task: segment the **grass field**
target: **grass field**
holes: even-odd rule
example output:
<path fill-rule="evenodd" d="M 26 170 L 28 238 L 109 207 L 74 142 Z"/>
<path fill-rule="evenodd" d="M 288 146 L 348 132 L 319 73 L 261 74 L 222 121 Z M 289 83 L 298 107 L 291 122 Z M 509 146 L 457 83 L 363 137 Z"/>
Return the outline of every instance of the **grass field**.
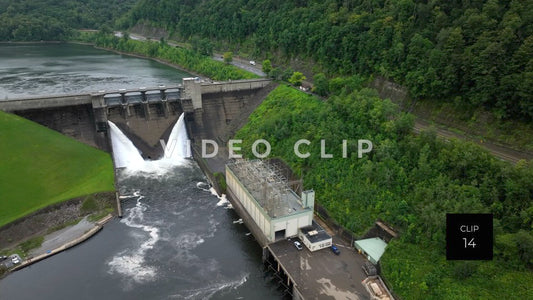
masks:
<path fill-rule="evenodd" d="M 113 191 L 114 187 L 113 165 L 109 154 L 93 148 L 40 125 L 14 115 L 5 113 L 0 111 L 0 226 L 8 223 L 46 206 L 77 197 L 103 191 Z"/>

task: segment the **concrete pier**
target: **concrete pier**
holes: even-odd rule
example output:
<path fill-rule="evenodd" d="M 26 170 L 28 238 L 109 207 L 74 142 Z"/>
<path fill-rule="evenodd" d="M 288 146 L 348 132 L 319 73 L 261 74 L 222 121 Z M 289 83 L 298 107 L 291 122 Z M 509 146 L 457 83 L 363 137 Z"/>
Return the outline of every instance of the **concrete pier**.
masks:
<path fill-rule="evenodd" d="M 115 192 L 116 200 L 117 210 L 117 214 L 119 218 L 123 218 L 121 217 L 123 216 L 122 211 L 120 197 L 119 192 L 117 191 Z"/>

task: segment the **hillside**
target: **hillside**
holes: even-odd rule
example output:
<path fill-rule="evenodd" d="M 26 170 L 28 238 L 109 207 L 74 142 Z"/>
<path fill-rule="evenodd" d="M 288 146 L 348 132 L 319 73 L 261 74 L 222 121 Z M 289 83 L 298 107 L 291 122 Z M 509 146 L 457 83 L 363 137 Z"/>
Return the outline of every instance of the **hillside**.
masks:
<path fill-rule="evenodd" d="M 97 29 L 103 26 L 113 26 L 115 19 L 128 11 L 136 1 L 134 0 L 91 0 L 87 1 L 77 0 L 68 0 L 64 1 L 52 0 L 22 0 L 18 1 L 6 0 L 0 0 L 0 22 L 2 25 L 0 28 L 0 41 L 35 41 L 66 40 L 71 36 L 73 29 Z"/>
<path fill-rule="evenodd" d="M 114 173 L 110 155 L 67 137 L 40 125 L 14 115 L 8 114 L 0 111 L 0 156 L 2 160 L 0 167 L 0 227 L 14 220 L 46 206 L 77 197 L 103 191 L 114 191 Z"/>
<path fill-rule="evenodd" d="M 140 0 L 120 23 L 126 29 L 140 22 L 147 22 L 158 27 L 163 27 L 174 36 L 183 40 L 204 40 L 238 51 L 244 51 L 258 57 L 265 57 L 280 61 L 299 58 L 314 60 L 318 65 L 313 68 L 331 75 L 372 74 L 385 76 L 408 87 L 413 98 L 451 103 L 460 111 L 482 108 L 492 111 L 498 119 L 518 119 L 529 122 L 533 119 L 533 1 L 429 1 L 413 0 L 391 1 L 299 1 L 253 0 L 249 1 L 217 0 L 196 1 L 174 0 L 164 1 Z"/>
<path fill-rule="evenodd" d="M 533 236 L 531 232 L 533 221 L 533 169 L 532 163 L 521 162 L 514 166 L 497 160 L 486 151 L 471 143 L 454 140 L 445 143 L 429 131 L 416 135 L 412 133 L 414 116 L 400 112 L 395 104 L 379 99 L 375 91 L 364 89 L 331 97 L 325 102 L 287 86 L 278 86 L 250 116 L 250 121 L 237 133 L 236 138 L 242 140 L 246 156 L 251 158 L 251 144 L 261 138 L 269 141 L 272 147 L 272 156 L 283 158 L 304 180 L 304 186 L 315 190 L 318 202 L 341 224 L 359 235 L 363 235 L 378 218 L 399 229 L 400 237 L 389 245 L 381 262 L 383 275 L 397 295 L 404 299 L 526 299 L 533 298 Z M 489 213 L 494 213 L 495 254 L 493 261 L 446 261 L 445 242 L 446 213 Z M 312 143 L 303 149 L 311 154 L 307 159 L 298 158 L 293 151 L 293 144 L 300 139 L 307 139 Z M 357 157 L 357 139 L 367 139 L 373 142 L 374 150 L 361 158 Z M 320 139 L 326 139 L 326 153 L 334 154 L 332 159 L 321 159 Z M 342 139 L 347 139 L 348 158 L 342 158 Z"/>

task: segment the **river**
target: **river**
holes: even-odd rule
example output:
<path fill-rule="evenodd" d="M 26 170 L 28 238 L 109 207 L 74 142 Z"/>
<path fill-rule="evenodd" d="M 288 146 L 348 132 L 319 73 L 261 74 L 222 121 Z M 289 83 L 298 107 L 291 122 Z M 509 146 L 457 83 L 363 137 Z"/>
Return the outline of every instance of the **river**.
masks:
<path fill-rule="evenodd" d="M 12 274 L 0 281 L 0 299 L 254 299 L 280 299 L 282 295 L 275 281 L 264 274 L 261 259 L 261 249 L 224 199 L 220 199 L 208 189 L 204 175 L 192 159 L 182 158 L 171 162 L 165 161 L 148 162 L 142 167 L 118 170 L 118 185 L 123 198 L 124 218 L 112 220 L 96 235 L 82 244 Z M 0 94 L 3 99 L 31 95 L 49 94 L 174 84 L 189 74 L 152 61 L 124 56 L 80 45 L 61 44 L 0 45 Z"/>

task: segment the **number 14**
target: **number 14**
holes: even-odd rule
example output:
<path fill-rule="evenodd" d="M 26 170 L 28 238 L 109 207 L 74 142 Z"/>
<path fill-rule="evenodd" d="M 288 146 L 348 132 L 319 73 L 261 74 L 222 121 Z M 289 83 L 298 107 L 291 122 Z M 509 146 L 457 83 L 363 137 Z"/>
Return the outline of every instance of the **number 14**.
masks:
<path fill-rule="evenodd" d="M 468 248 L 469 246 L 473 248 L 477 247 L 476 246 L 476 243 L 474 242 L 474 238 L 470 239 L 470 241 L 467 240 L 467 238 L 463 238 L 464 242 L 465 248 Z"/>

